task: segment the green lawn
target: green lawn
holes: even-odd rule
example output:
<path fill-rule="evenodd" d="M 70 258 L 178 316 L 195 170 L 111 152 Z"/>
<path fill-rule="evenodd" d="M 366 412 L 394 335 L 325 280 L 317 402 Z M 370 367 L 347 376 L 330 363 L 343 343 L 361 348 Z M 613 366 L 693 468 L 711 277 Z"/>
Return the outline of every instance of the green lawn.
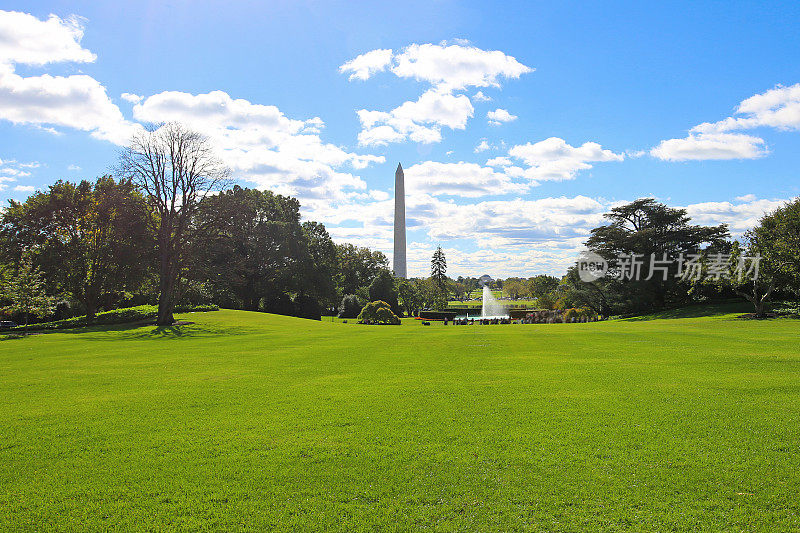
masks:
<path fill-rule="evenodd" d="M 723 313 L 712 317 L 618 321 L 584 324 L 422 327 L 418 320 L 386 327 L 311 321 L 247 312 L 221 311 L 183 316 L 197 324 L 165 329 L 112 327 L 85 332 L 60 332 L 0 342 L 0 531 L 199 530 L 478 530 L 788 531 L 800 529 L 800 322 L 792 320 L 741 321 Z"/>

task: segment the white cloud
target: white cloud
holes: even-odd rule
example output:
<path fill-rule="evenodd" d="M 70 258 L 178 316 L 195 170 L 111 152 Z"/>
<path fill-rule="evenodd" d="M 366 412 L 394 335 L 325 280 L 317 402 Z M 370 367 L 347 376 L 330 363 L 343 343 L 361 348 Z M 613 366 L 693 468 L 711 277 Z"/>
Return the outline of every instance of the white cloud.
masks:
<path fill-rule="evenodd" d="M 137 104 L 141 102 L 143 100 L 143 96 L 131 93 L 124 92 L 121 94 L 121 98 L 126 101 L 133 104 Z"/>
<path fill-rule="evenodd" d="M 481 139 L 480 143 L 474 148 L 474 153 L 479 153 L 491 149 L 492 147 L 488 142 L 486 139 Z"/>
<path fill-rule="evenodd" d="M 391 64 L 393 53 L 391 49 L 376 49 L 360 55 L 353 59 L 345 63 L 338 68 L 341 73 L 350 73 L 349 80 L 359 79 L 360 80 L 366 80 L 374 74 L 384 70 Z"/>
<path fill-rule="evenodd" d="M 469 204 L 457 203 L 415 189 L 409 191 L 407 202 L 407 220 L 410 232 L 423 230 L 425 238 L 420 239 L 417 233 L 411 233 L 408 248 L 409 271 L 411 275 L 427 275 L 431 253 L 440 242 L 447 255 L 450 275 L 478 275 L 487 272 L 496 276 L 522 275 L 527 276 L 543 273 L 562 275 L 575 260 L 591 229 L 608 222 L 603 216 L 613 207 L 627 202 L 585 196 L 483 201 Z M 390 255 L 392 246 L 392 203 L 388 201 L 331 208 L 321 219 L 330 221 L 357 220 L 363 225 L 357 227 L 328 227 L 335 240 L 352 242 L 381 250 Z M 708 225 L 728 223 L 735 238 L 754 225 L 762 215 L 780 206 L 785 201 L 759 199 L 749 195 L 732 202 L 705 202 L 684 206 L 694 223 Z M 477 245 L 477 249 L 463 249 L 459 241 L 468 241 Z"/>
<path fill-rule="evenodd" d="M 72 171 L 80 171 L 81 169 L 81 167 L 77 165 L 71 164 L 67 167 L 67 170 Z"/>
<path fill-rule="evenodd" d="M 60 126 L 90 132 L 94 137 L 118 144 L 125 144 L 139 127 L 125 119 L 119 109 L 109 98 L 104 87 L 95 79 L 87 75 L 55 76 L 48 75 L 22 77 L 13 72 L 10 68 L 0 65 L 0 119 L 4 119 L 16 124 L 31 125 L 39 127 Z"/>
<path fill-rule="evenodd" d="M 84 31 L 84 20 L 74 15 L 63 19 L 51 14 L 46 21 L 26 13 L 0 10 L 0 62 L 9 64 L 13 63 L 33 65 L 43 65 L 55 62 L 93 62 L 97 58 L 94 54 L 80 46 Z"/>
<path fill-rule="evenodd" d="M 504 109 L 499 108 L 495 110 L 487 112 L 488 121 L 490 125 L 500 125 L 503 123 L 513 121 L 517 119 L 518 117 L 509 113 L 508 111 Z"/>
<path fill-rule="evenodd" d="M 93 136 L 119 144 L 126 142 L 137 127 L 125 120 L 118 108 L 109 98 L 104 87 L 95 79 L 86 75 L 54 76 L 47 74 L 39 76 L 21 76 L 15 72 L 14 64 L 26 64 L 36 66 L 58 62 L 92 62 L 97 57 L 79 44 L 83 34 L 83 20 L 75 16 L 62 19 L 52 14 L 45 22 L 25 13 L 0 11 L 0 96 L 0 118 L 16 124 L 30 125 L 54 133 L 59 133 L 53 126 L 61 126 L 91 132 Z"/>
<path fill-rule="evenodd" d="M 375 50 L 362 54 L 339 67 L 341 73 L 351 73 L 350 79 L 367 79 L 376 72 L 390 68 L 391 72 L 400 78 L 411 78 L 430 84 L 431 88 L 422 94 L 417 101 L 408 101 L 388 112 L 363 109 L 356 111 L 363 128 L 358 137 L 360 144 L 377 146 L 409 140 L 424 143 L 440 142 L 442 138 L 441 128 L 465 129 L 469 118 L 473 117 L 474 109 L 468 96 L 457 93 L 471 87 L 500 87 L 500 79 L 514 79 L 534 70 L 520 63 L 513 57 L 499 51 L 485 51 L 460 41 L 455 44 L 411 44 L 398 53 L 383 49 Z M 476 101 L 488 99 L 480 91 L 473 97 Z"/>
<path fill-rule="evenodd" d="M 477 102 L 485 102 L 492 101 L 492 98 L 486 95 L 481 91 L 477 91 L 473 96 L 472 99 Z"/>
<path fill-rule="evenodd" d="M 455 163 L 443 163 L 431 161 L 427 161 L 412 166 L 405 170 L 406 186 L 407 193 L 411 195 L 423 193 L 433 195 L 447 195 L 463 197 L 477 197 L 489 195 L 499 195 L 513 193 L 521 193 L 527 190 L 529 185 L 515 182 L 506 174 L 495 171 L 491 168 L 472 163 L 459 162 Z"/>
<path fill-rule="evenodd" d="M 778 86 L 761 94 L 757 94 L 742 101 L 736 109 L 736 114 L 745 116 L 735 117 L 730 117 L 715 123 L 704 123 L 694 127 L 691 131 L 703 133 L 718 133 L 736 130 L 749 129 L 765 126 L 783 130 L 800 129 L 800 83 L 788 87 Z"/>
<path fill-rule="evenodd" d="M 671 161 L 702 160 L 750 159 L 762 157 L 769 153 L 762 138 L 741 133 L 728 133 L 760 127 L 770 127 L 782 130 L 800 130 L 800 83 L 788 87 L 778 86 L 763 93 L 757 94 L 746 99 L 737 106 L 735 115 L 713 123 L 706 122 L 693 127 L 686 138 L 664 140 L 650 151 L 651 156 Z"/>
<path fill-rule="evenodd" d="M 704 160 L 753 159 L 765 156 L 769 152 L 764 145 L 764 140 L 758 137 L 736 133 L 693 133 L 685 138 L 664 140 L 649 152 L 652 156 L 662 160 L 671 161 Z"/>
<path fill-rule="evenodd" d="M 468 119 L 473 116 L 474 109 L 468 97 L 432 89 L 422 94 L 416 102 L 408 101 L 389 112 L 359 110 L 358 114 L 362 127 L 358 137 L 360 145 L 384 145 L 409 139 L 416 142 L 425 143 L 439 142 L 441 138 L 441 126 L 453 129 L 465 129 Z"/>
<path fill-rule="evenodd" d="M 13 190 L 16 192 L 33 192 L 37 189 L 33 186 L 21 185 L 16 185 Z"/>
<path fill-rule="evenodd" d="M 515 58 L 500 51 L 489 51 L 470 46 L 456 44 L 448 45 L 441 43 L 437 45 L 431 44 L 412 44 L 405 48 L 402 53 L 395 56 L 395 64 L 392 69 L 393 73 L 400 77 L 413 78 L 419 81 L 425 81 L 437 87 L 452 90 L 460 90 L 469 87 L 500 87 L 499 78 L 515 79 L 534 70 L 518 62 Z"/>
<path fill-rule="evenodd" d="M 736 199 L 738 203 L 725 201 L 719 202 L 706 202 L 689 205 L 685 207 L 694 224 L 709 225 L 728 224 L 733 237 L 739 237 L 746 231 L 757 225 L 761 217 L 767 213 L 771 212 L 785 204 L 787 200 L 775 199 L 759 199 L 754 195 L 750 194 Z"/>
<path fill-rule="evenodd" d="M 508 152 L 509 156 L 523 161 L 528 167 L 524 172 L 526 178 L 534 182 L 543 181 L 559 181 L 573 179 L 578 171 L 592 168 L 591 163 L 619 161 L 624 160 L 624 155 L 615 153 L 594 142 L 587 142 L 578 147 L 571 146 L 560 138 L 552 137 L 537 143 L 513 146 Z"/>

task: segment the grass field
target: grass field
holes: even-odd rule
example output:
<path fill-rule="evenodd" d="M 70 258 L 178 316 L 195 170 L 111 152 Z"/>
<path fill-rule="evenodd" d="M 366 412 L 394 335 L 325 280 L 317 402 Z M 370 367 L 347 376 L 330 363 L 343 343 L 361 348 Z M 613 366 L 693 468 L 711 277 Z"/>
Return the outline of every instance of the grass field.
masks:
<path fill-rule="evenodd" d="M 223 311 L 183 316 L 197 324 L 164 329 L 112 327 L 80 332 L 62 332 L 0 342 L 0 531 L 197 530 L 387 530 L 570 531 L 601 530 L 785 531 L 800 529 L 800 325 L 795 320 L 741 321 L 723 313 L 712 317 L 617 321 L 583 324 L 423 327 L 413 320 L 399 327 L 317 322 L 248 312 Z"/>

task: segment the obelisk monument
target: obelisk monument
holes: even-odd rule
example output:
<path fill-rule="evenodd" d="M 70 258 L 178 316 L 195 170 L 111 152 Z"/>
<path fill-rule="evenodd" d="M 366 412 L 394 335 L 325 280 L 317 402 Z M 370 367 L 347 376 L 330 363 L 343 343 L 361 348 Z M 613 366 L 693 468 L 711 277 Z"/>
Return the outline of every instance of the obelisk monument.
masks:
<path fill-rule="evenodd" d="M 406 237 L 405 204 L 404 175 L 401 164 L 398 164 L 395 175 L 395 199 L 394 222 L 394 245 L 393 264 L 394 276 L 401 278 L 407 278 L 406 261 Z"/>

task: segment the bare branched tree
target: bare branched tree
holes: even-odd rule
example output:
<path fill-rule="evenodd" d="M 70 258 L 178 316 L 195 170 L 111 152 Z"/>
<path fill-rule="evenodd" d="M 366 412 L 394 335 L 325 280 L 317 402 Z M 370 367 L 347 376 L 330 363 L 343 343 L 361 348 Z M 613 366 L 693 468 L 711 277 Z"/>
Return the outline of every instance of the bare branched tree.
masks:
<path fill-rule="evenodd" d="M 156 215 L 153 221 L 157 241 L 159 264 L 159 280 L 158 325 L 168 325 L 174 323 L 173 312 L 181 273 L 186 266 L 189 244 L 195 241 L 199 233 L 206 229 L 198 221 L 198 213 L 203 197 L 227 187 L 230 170 L 215 156 L 210 139 L 177 123 L 167 123 L 133 136 L 129 147 L 123 150 L 120 156 L 119 173 L 124 177 L 130 179 L 142 190 Z"/>

